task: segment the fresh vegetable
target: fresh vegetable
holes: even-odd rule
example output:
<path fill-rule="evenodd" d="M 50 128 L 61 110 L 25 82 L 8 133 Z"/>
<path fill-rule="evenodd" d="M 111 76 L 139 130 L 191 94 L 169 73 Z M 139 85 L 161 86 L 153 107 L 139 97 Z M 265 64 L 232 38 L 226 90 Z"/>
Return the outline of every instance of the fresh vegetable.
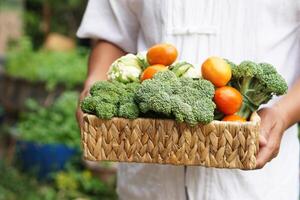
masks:
<path fill-rule="evenodd" d="M 146 53 L 147 52 L 139 52 L 141 53 L 137 53 L 137 55 L 136 55 L 140 64 L 140 65 L 142 68 L 142 70 L 144 70 L 150 65 L 147 60 Z"/>
<path fill-rule="evenodd" d="M 151 79 L 143 81 L 140 87 L 136 91 L 136 101 L 138 104 L 141 112 L 145 113 L 150 112 L 155 112 L 157 117 L 162 115 L 170 118 L 174 118 L 180 122 L 186 122 L 192 125 L 199 123 L 208 123 L 213 121 L 215 105 L 212 100 L 214 93 L 214 87 L 209 81 L 202 79 L 194 80 L 190 78 L 178 78 L 172 71 L 168 70 L 167 71 L 159 72 Z"/>
<path fill-rule="evenodd" d="M 91 96 L 86 97 L 81 103 L 81 107 L 83 111 L 87 113 L 96 114 L 100 118 L 106 119 L 110 119 L 113 117 L 122 117 L 132 119 L 139 117 L 139 109 L 137 105 L 134 100 L 134 92 L 139 88 L 140 84 L 138 83 L 132 83 L 124 84 L 120 82 L 114 81 L 113 82 L 107 81 L 101 81 L 96 83 L 91 87 L 90 92 Z"/>
<path fill-rule="evenodd" d="M 155 64 L 157 65 L 153 65 L 146 68 L 142 74 L 140 78 L 142 82 L 143 80 L 144 82 L 144 80 L 153 78 L 153 77 L 156 73 L 160 71 L 165 71 L 169 69 L 165 66 L 160 64 Z"/>
<path fill-rule="evenodd" d="M 107 76 L 108 74 L 108 80 L 114 80 L 125 83 L 134 82 L 139 82 L 139 78 L 142 71 L 147 63 L 145 63 L 145 61 L 142 56 L 142 55 L 137 56 L 132 54 L 128 54 L 124 56 L 123 56 L 115 61 L 114 61 L 110 67 Z"/>
<path fill-rule="evenodd" d="M 229 65 L 231 68 L 232 69 L 234 67 L 236 67 L 236 64 L 233 62 L 227 59 L 224 59 Z"/>
<path fill-rule="evenodd" d="M 243 100 L 242 96 L 239 91 L 232 87 L 228 86 L 222 86 L 224 87 L 217 88 L 215 92 L 214 99 L 213 99 L 216 105 L 218 110 L 227 115 L 230 115 L 236 113 L 240 108 L 242 104 Z"/>
<path fill-rule="evenodd" d="M 232 68 L 232 80 L 230 81 L 230 85 L 240 91 L 243 97 L 243 102 L 242 106 L 240 110 L 237 114 L 242 117 L 248 119 L 253 111 L 258 110 L 259 106 L 266 103 L 275 95 L 279 96 L 285 94 L 288 88 L 287 84 L 283 78 L 276 70 L 272 65 L 265 63 L 256 64 L 256 63 L 249 61 L 245 61 L 238 65 Z"/>
<path fill-rule="evenodd" d="M 225 116 L 222 120 L 223 121 L 233 121 L 242 122 L 246 122 L 246 119 L 241 117 L 237 115 L 229 115 Z"/>
<path fill-rule="evenodd" d="M 250 61 L 244 61 L 239 66 L 228 60 L 217 57 L 210 57 L 202 64 L 201 73 L 197 73 L 193 65 L 184 61 L 175 62 L 178 54 L 177 49 L 173 46 L 169 44 L 158 44 L 151 47 L 146 54 L 140 54 L 136 55 L 130 54 L 122 57 L 113 63 L 108 74 L 110 81 L 103 81 L 96 84 L 91 88 L 90 92 L 91 96 L 85 98 L 81 105 L 84 112 L 95 114 L 100 118 L 109 119 L 113 117 L 121 117 L 133 119 L 139 117 L 143 117 L 166 118 L 175 119 L 180 122 L 186 122 L 192 125 L 199 123 L 208 123 L 213 120 L 238 120 L 243 121 L 249 118 L 250 114 L 258 109 L 260 105 L 269 101 L 273 95 L 281 95 L 287 92 L 287 85 L 283 78 L 277 73 L 274 67 L 266 63 L 257 64 Z"/>
<path fill-rule="evenodd" d="M 221 87 L 227 85 L 231 78 L 231 68 L 230 66 L 224 59 L 216 57 L 209 57 L 202 65 L 202 66 L 201 70 L 203 78 L 208 80 L 212 82 L 216 87 Z"/>
<path fill-rule="evenodd" d="M 169 68 L 171 71 L 175 73 L 177 77 L 183 77 L 196 78 L 200 78 L 200 73 L 195 69 L 193 65 L 187 62 L 183 61 L 184 62 L 179 62 L 172 64 Z"/>
<path fill-rule="evenodd" d="M 171 44 L 167 44 L 163 43 L 165 44 L 159 44 L 155 45 L 148 49 L 147 55 L 147 59 L 150 65 L 161 64 L 167 66 L 171 65 L 176 59 L 178 55 L 177 49 L 172 45 Z"/>

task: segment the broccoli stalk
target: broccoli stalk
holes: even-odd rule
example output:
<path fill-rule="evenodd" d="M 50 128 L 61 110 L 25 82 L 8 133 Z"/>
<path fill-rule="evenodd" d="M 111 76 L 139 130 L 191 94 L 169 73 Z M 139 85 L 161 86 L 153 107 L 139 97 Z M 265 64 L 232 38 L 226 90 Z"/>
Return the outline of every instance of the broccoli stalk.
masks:
<path fill-rule="evenodd" d="M 249 61 L 245 61 L 238 65 L 232 65 L 232 79 L 229 84 L 234 87 L 240 91 L 243 97 L 243 102 L 242 106 L 237 114 L 242 117 L 247 119 L 250 117 L 251 113 L 257 110 L 261 104 L 265 104 L 275 95 L 279 96 L 285 94 L 287 91 L 287 84 L 281 75 L 277 73 L 276 69 L 272 65 L 265 63 L 256 64 L 256 63 Z"/>

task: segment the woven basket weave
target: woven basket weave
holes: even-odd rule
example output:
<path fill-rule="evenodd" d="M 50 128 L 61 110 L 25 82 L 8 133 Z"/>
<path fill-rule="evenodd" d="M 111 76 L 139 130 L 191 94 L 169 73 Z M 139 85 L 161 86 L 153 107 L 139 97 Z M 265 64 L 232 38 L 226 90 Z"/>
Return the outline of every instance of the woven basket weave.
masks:
<path fill-rule="evenodd" d="M 178 123 L 174 120 L 160 119 L 148 119 L 140 118 L 133 120 L 118 118 L 107 120 L 100 119 L 93 115 L 84 114 L 84 126 L 81 131 L 82 143 L 84 150 L 84 159 L 96 161 L 104 160 L 126 162 L 152 163 L 182 165 L 194 165 L 210 167 L 225 168 L 254 169 L 256 165 L 256 156 L 259 147 L 258 142 L 260 119 L 256 113 L 252 113 L 250 122 L 241 123 L 237 122 L 230 122 L 214 121 L 206 125 L 201 124 L 191 127 L 183 123 Z"/>

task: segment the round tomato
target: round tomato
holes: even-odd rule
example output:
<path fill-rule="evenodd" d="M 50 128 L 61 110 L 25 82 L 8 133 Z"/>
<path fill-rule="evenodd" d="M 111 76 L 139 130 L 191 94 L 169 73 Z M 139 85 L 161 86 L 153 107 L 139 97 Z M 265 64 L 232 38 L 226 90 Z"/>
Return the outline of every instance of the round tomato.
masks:
<path fill-rule="evenodd" d="M 140 78 L 143 82 L 143 80 L 154 78 L 153 77 L 156 73 L 160 71 L 165 71 L 169 69 L 164 65 L 158 64 L 154 65 L 152 65 L 146 68 L 143 72 Z"/>
<path fill-rule="evenodd" d="M 173 45 L 169 44 L 157 44 L 148 49 L 147 55 L 147 59 L 150 65 L 159 64 L 161 64 L 167 66 L 171 65 L 176 59 L 178 55 L 178 51 L 177 50 Z"/>
<path fill-rule="evenodd" d="M 240 108 L 242 104 L 243 99 L 242 96 L 239 91 L 232 87 L 228 86 L 222 86 L 224 87 L 217 88 L 215 92 L 214 99 L 213 99 L 216 105 L 218 110 L 227 115 L 231 115 L 237 112 Z"/>
<path fill-rule="evenodd" d="M 232 73 L 231 72 L 231 68 L 230 66 L 224 59 L 216 57 L 209 57 L 202 65 L 201 70 L 203 78 L 208 80 L 212 82 L 216 87 L 220 87 L 224 86 L 230 81 Z"/>
<path fill-rule="evenodd" d="M 236 121 L 241 122 L 245 122 L 247 121 L 243 118 L 237 115 L 229 115 L 225 116 L 222 120 L 223 121 Z"/>

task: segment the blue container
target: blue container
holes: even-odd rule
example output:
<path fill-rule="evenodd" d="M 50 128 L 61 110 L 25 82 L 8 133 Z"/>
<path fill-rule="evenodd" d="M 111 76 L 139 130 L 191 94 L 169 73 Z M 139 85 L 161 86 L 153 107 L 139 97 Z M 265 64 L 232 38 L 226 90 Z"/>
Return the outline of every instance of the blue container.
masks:
<path fill-rule="evenodd" d="M 39 179 L 44 179 L 50 177 L 51 173 L 62 170 L 64 169 L 65 165 L 72 157 L 78 153 L 78 149 L 67 147 L 66 145 L 60 144 L 39 144 L 34 142 L 28 141 L 23 141 L 19 140 L 17 143 L 17 155 L 23 170 L 37 173 Z"/>

